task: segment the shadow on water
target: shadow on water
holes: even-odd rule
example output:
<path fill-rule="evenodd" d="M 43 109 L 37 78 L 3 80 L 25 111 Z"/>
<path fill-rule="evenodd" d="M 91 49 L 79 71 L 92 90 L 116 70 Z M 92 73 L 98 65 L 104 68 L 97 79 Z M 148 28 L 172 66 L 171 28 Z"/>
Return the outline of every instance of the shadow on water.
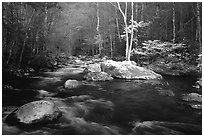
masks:
<path fill-rule="evenodd" d="M 201 93 L 191 86 L 195 83 L 195 79 L 191 78 L 185 78 L 169 77 L 165 76 L 163 80 L 150 80 L 146 81 L 142 80 L 133 80 L 131 81 L 116 79 L 106 82 L 85 82 L 77 88 L 73 89 L 67 89 L 60 92 L 58 87 L 63 87 L 64 83 L 67 79 L 75 79 L 82 81 L 82 69 L 61 69 L 60 71 L 52 72 L 42 73 L 30 78 L 19 78 L 11 79 L 3 77 L 3 83 L 6 82 L 12 85 L 14 89 L 3 89 L 3 116 L 13 110 L 8 108 L 14 106 L 15 108 L 29 102 L 41 99 L 51 99 L 60 109 L 63 113 L 63 115 L 57 122 L 43 126 L 38 129 L 33 129 L 29 130 L 23 129 L 13 126 L 9 126 L 5 123 L 3 123 L 3 134 L 162 134 L 162 132 L 165 134 L 201 134 L 202 120 L 202 110 L 192 108 L 182 100 L 182 94 L 187 93 L 197 92 Z M 160 91 L 170 91 L 174 94 L 160 94 Z M 195 129 L 189 132 L 189 128 Z"/>

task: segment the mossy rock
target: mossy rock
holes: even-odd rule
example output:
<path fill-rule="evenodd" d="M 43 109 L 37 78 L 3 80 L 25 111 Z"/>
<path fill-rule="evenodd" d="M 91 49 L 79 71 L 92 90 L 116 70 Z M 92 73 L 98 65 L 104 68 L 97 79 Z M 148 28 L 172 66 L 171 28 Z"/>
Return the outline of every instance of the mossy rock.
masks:
<path fill-rule="evenodd" d="M 40 101 L 36 101 L 28 103 L 18 108 L 9 114 L 5 120 L 6 123 L 9 123 L 13 125 L 30 125 L 40 123 L 44 123 L 53 121 L 58 119 L 62 114 L 52 101 L 42 100 L 38 100 Z"/>

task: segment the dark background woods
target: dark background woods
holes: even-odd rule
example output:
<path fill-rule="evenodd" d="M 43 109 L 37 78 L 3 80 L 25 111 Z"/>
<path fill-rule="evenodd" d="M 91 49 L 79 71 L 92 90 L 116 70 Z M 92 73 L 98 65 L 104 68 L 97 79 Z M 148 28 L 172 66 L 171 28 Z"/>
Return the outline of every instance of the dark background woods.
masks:
<path fill-rule="evenodd" d="M 2 52 L 3 68 L 23 68 L 30 67 L 36 70 L 45 67 L 52 67 L 56 60 L 62 57 L 66 57 L 83 55 L 87 56 L 100 55 L 101 57 L 106 56 L 113 58 L 124 58 L 126 49 L 125 44 L 125 23 L 122 15 L 118 7 L 117 3 L 100 2 L 96 3 L 62 3 L 44 2 L 40 3 L 14 2 L 6 2 L 2 4 Z M 132 15 L 136 24 L 132 42 L 131 60 L 134 60 L 142 65 L 148 59 L 147 63 L 150 64 L 152 60 L 158 56 L 155 56 L 164 52 L 168 55 L 170 50 L 172 54 L 187 63 L 196 66 L 201 64 L 201 56 L 197 56 L 201 53 L 202 29 L 202 7 L 201 3 L 191 3 L 187 2 L 179 3 L 169 3 L 165 2 L 154 3 L 146 2 L 134 3 L 133 8 L 131 8 L 132 4 L 130 2 L 126 3 L 120 3 L 121 8 L 124 13 L 126 8 L 126 23 L 131 31 L 131 21 Z M 159 43 L 165 45 L 159 50 L 153 49 L 154 45 Z M 184 44 L 179 48 L 173 49 L 173 47 L 177 47 L 180 43 Z M 147 46 L 149 51 L 144 50 Z"/>

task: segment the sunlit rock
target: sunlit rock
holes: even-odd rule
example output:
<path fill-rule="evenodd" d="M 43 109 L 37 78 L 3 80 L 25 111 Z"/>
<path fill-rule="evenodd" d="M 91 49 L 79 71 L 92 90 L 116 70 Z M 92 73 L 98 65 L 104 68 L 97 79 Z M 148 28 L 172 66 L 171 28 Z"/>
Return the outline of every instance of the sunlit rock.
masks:
<path fill-rule="evenodd" d="M 66 89 L 67 88 L 70 88 L 68 89 L 75 88 L 76 88 L 80 86 L 82 84 L 78 81 L 76 80 L 67 80 L 64 85 Z"/>
<path fill-rule="evenodd" d="M 85 80 L 90 81 L 108 81 L 113 79 L 110 75 L 104 72 L 90 72 L 88 73 L 84 76 L 84 78 Z"/>
<path fill-rule="evenodd" d="M 101 63 L 101 67 L 102 71 L 103 71 L 111 75 L 112 77 L 126 79 L 139 79 L 143 80 L 148 79 L 159 79 L 163 77 L 161 75 L 154 72 L 143 67 L 136 66 L 136 63 L 133 61 L 127 61 L 117 62 L 112 60 L 108 60 L 106 61 Z"/>
<path fill-rule="evenodd" d="M 28 103 L 20 107 L 11 113 L 10 113 L 6 119 L 7 124 L 8 123 L 17 124 L 19 123 L 22 124 L 33 124 L 37 123 L 46 122 L 52 121 L 57 119 L 61 116 L 61 112 L 59 110 L 52 101 L 40 100 L 41 101 L 36 101 Z"/>
<path fill-rule="evenodd" d="M 88 72 L 101 72 L 101 67 L 100 63 L 96 63 L 94 64 L 90 64 L 86 67 L 85 71 Z"/>

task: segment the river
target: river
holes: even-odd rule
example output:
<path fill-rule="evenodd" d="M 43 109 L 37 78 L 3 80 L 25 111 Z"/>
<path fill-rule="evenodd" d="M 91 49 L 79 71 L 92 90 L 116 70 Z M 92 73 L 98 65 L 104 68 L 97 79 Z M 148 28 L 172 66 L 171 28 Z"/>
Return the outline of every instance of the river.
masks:
<path fill-rule="evenodd" d="M 182 78 L 170 76 L 164 76 L 162 80 L 127 80 L 115 79 L 111 81 L 101 82 L 87 82 L 83 81 L 82 68 L 74 67 L 64 67 L 51 72 L 42 72 L 26 78 L 11 77 L 3 74 L 3 82 L 8 83 L 14 87 L 13 89 L 3 89 L 2 94 L 2 102 L 3 110 L 2 114 L 3 118 L 16 108 L 26 103 L 46 98 L 52 98 L 56 100 L 65 100 L 68 102 L 63 117 L 56 122 L 45 126 L 32 128 L 20 128 L 16 126 L 10 126 L 3 122 L 2 124 L 3 134 L 96 134 L 94 135 L 101 134 L 152 134 L 202 134 L 202 110 L 193 108 L 190 106 L 193 102 L 187 102 L 182 100 L 183 94 L 192 93 L 197 93 L 201 94 L 201 90 L 199 91 L 192 86 L 196 80 L 195 78 L 184 77 Z M 83 84 L 77 88 L 61 90 L 64 84 L 67 79 L 75 79 L 82 82 Z M 161 94 L 161 91 L 170 91 L 174 93 L 172 95 Z"/>

